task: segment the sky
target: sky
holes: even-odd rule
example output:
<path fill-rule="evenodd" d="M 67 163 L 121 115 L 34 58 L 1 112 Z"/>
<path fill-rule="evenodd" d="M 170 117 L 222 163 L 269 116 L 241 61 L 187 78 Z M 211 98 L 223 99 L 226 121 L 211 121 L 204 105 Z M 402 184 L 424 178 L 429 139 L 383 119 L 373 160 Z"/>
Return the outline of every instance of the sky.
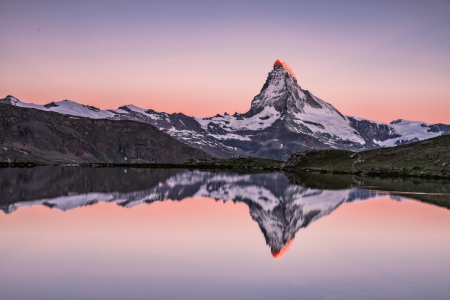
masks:
<path fill-rule="evenodd" d="M 41 104 L 67 99 L 105 109 L 112 109 L 128 104 L 170 113 L 179 112 L 194 116 L 207 117 L 222 113 L 246 112 L 250 108 L 251 100 L 259 93 L 276 59 L 281 58 L 292 68 L 301 87 L 333 105 L 344 114 L 385 122 L 400 118 L 437 123 L 450 123 L 450 0 L 404 1 L 298 1 L 187 1 L 63 1 L 19 1 L 0 0 L 0 98 L 10 94 L 25 102 Z"/>

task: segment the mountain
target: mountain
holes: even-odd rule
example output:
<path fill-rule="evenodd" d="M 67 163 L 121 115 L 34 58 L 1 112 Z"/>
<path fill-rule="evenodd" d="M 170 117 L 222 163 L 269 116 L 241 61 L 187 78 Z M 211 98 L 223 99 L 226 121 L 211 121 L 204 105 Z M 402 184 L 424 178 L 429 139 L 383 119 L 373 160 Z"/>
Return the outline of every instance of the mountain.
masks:
<path fill-rule="evenodd" d="M 131 121 L 122 121 L 69 116 L 54 112 L 0 104 L 0 162 L 7 162 L 66 163 L 113 163 L 136 162 L 171 163 L 181 163 L 190 159 L 209 158 L 209 154 L 180 142 L 149 124 Z"/>
<path fill-rule="evenodd" d="M 137 107 L 133 105 L 126 105 L 114 110 L 101 110 L 92 106 L 83 105 L 68 100 L 41 105 L 24 103 L 11 96 L 1 99 L 0 102 L 17 106 L 57 112 L 64 114 L 98 119 L 131 120 L 151 124 L 183 143 L 202 150 L 216 157 L 225 158 L 242 155 L 282 160 L 289 159 L 289 151 L 297 152 L 312 149 L 340 149 L 354 151 L 359 151 L 404 144 L 450 133 L 450 125 L 398 120 L 387 124 L 354 117 L 345 116 L 333 106 L 300 87 L 293 71 L 283 60 L 278 58 L 259 94 L 252 100 L 250 110 L 245 113 L 226 114 L 207 118 L 192 117 L 179 113 L 170 114 Z"/>
<path fill-rule="evenodd" d="M 450 125 L 440 123 L 434 124 L 416 121 L 410 121 L 401 119 L 395 120 L 388 124 L 355 117 L 347 117 L 351 125 L 367 138 L 370 139 L 376 144 L 381 147 L 388 147 L 402 145 L 427 139 L 450 134 Z"/>
<path fill-rule="evenodd" d="M 384 196 L 383 192 L 367 190 L 356 187 L 350 187 L 337 190 L 310 187 L 294 184 L 282 173 L 251 174 L 243 175 L 231 173 L 219 173 L 179 170 L 130 169 L 125 172 L 123 168 L 88 168 L 66 167 L 38 167 L 30 169 L 0 169 L 0 208 L 6 213 L 11 213 L 21 207 L 40 205 L 65 211 L 101 202 L 107 202 L 130 208 L 138 205 L 170 200 L 180 201 L 191 198 L 206 197 L 224 201 L 242 202 L 248 205 L 250 216 L 257 222 L 274 257 L 279 258 L 287 249 L 298 231 L 332 212 L 343 203 L 349 203 Z"/>

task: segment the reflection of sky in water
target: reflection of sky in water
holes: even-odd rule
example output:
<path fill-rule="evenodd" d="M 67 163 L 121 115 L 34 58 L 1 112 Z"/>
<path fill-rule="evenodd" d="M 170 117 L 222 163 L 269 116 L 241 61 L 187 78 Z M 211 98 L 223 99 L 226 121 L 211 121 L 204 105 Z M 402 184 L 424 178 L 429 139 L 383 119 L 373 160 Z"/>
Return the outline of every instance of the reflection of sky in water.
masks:
<path fill-rule="evenodd" d="M 65 212 L 40 205 L 20 208 L 9 214 L 0 214 L 0 253 L 4 259 L 0 273 L 0 287 L 3 299 L 272 299 L 446 299 L 450 291 L 447 281 L 450 271 L 450 213 L 447 209 L 415 201 L 398 202 L 386 196 L 379 196 L 373 200 L 339 204 L 331 213 L 312 222 L 306 228 L 298 230 L 289 251 L 278 261 L 272 257 L 258 223 L 252 220 L 254 208 L 248 202 L 216 201 L 209 198 L 187 198 L 182 202 L 167 201 L 138 205 L 128 209 L 107 202 L 70 210 Z M 277 198 L 287 194 L 275 185 L 269 188 Z M 290 191 L 297 186 L 288 184 L 284 186 Z M 268 185 L 273 183 L 260 179 Z M 341 196 L 341 189 L 335 194 Z"/>

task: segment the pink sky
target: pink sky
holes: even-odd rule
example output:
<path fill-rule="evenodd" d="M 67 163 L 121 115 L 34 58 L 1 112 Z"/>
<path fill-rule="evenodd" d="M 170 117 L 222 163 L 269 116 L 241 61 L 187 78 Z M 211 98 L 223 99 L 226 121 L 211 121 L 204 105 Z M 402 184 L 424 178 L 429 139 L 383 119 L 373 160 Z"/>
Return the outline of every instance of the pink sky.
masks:
<path fill-rule="evenodd" d="M 23 101 L 41 104 L 68 99 L 106 109 L 129 104 L 165 112 L 182 112 L 188 115 L 207 117 L 220 113 L 247 112 L 254 96 L 258 94 L 276 59 L 281 57 L 293 70 L 300 86 L 333 105 L 344 114 L 386 122 L 399 118 L 432 122 L 450 123 L 450 7 L 449 1 L 412 1 L 393 3 L 382 1 L 378 4 L 346 1 L 323 4 L 281 2 L 276 6 L 265 2 L 257 7 L 249 3 L 208 4 L 197 0 L 188 5 L 181 2 L 174 4 L 147 4 L 143 1 L 134 1 L 131 5 L 117 4 L 105 6 L 103 1 L 94 1 L 92 5 L 62 3 L 55 5 L 45 1 L 38 5 L 16 1 L 0 2 L 0 66 L 0 98 L 10 94 Z"/>

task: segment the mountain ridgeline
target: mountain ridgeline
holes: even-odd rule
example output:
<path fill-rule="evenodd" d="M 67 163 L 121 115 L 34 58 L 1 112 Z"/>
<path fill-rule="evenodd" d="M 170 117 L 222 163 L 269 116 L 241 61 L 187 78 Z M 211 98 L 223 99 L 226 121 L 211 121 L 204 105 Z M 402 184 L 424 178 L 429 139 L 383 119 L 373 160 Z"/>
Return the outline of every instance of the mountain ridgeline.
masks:
<path fill-rule="evenodd" d="M 85 117 L 95 119 L 130 120 L 153 125 L 181 142 L 219 158 L 226 158 L 244 155 L 262 158 L 285 160 L 289 158 L 289 151 L 297 152 L 313 149 L 339 149 L 353 151 L 360 151 L 406 144 L 450 133 L 450 124 L 432 124 L 415 121 L 397 120 L 387 124 L 354 117 L 345 116 L 333 106 L 300 87 L 292 69 L 279 58 L 275 64 L 260 92 L 252 101 L 249 111 L 245 113 L 226 114 L 207 118 L 192 117 L 179 113 L 170 114 L 137 107 L 133 105 L 126 105 L 114 110 L 102 110 L 92 106 L 84 105 L 68 100 L 41 105 L 24 103 L 11 96 L 1 99 L 0 102 L 17 106 L 57 112 L 68 115 Z"/>
<path fill-rule="evenodd" d="M 103 119 L 95 119 L 62 115 L 58 113 L 18 107 L 10 105 L 0 104 L 0 162 L 30 162 L 44 164 L 99 163 L 181 163 L 190 159 L 209 158 L 208 154 L 180 142 L 149 124 L 130 121 L 119 121 Z"/>

